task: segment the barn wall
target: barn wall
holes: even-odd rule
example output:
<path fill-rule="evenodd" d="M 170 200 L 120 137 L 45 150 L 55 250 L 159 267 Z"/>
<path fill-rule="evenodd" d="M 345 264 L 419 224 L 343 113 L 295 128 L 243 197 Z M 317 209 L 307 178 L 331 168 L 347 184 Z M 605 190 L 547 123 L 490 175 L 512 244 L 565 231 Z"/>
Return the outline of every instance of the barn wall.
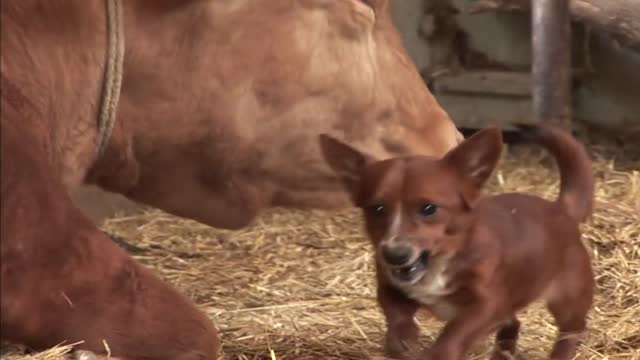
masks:
<path fill-rule="evenodd" d="M 460 127 L 477 127 L 492 124 L 503 126 L 512 120 L 525 121 L 531 118 L 531 97 L 519 93 L 505 94 L 500 90 L 504 85 L 505 76 L 511 76 L 514 83 L 528 78 L 531 64 L 530 23 L 527 14 L 500 14 L 488 13 L 472 15 L 465 11 L 469 0 L 398 0 L 393 3 L 394 19 L 405 40 L 406 47 L 434 90 L 434 94 Z M 572 51 L 576 73 L 573 103 L 575 119 L 614 130 L 627 131 L 640 128 L 640 54 L 621 48 L 605 34 L 593 31 L 589 37 L 585 36 L 583 26 L 577 23 L 574 27 Z M 468 36 L 469 48 L 476 58 L 484 56 L 493 63 L 484 64 L 475 60 L 463 70 L 457 69 L 458 64 L 444 53 L 443 44 L 454 42 L 449 34 L 436 39 L 427 40 L 418 34 L 421 26 L 431 26 L 432 7 L 444 7 L 447 3 L 461 11 L 452 17 L 457 24 L 459 30 Z M 439 73 L 443 62 L 452 68 L 454 74 L 440 75 L 435 80 L 428 75 L 429 71 Z M 469 72 L 481 73 L 484 79 L 482 84 L 478 83 L 478 76 L 471 76 Z M 487 90 L 482 93 L 467 90 L 476 88 L 481 85 Z M 447 29 L 439 29 L 445 34 Z"/>

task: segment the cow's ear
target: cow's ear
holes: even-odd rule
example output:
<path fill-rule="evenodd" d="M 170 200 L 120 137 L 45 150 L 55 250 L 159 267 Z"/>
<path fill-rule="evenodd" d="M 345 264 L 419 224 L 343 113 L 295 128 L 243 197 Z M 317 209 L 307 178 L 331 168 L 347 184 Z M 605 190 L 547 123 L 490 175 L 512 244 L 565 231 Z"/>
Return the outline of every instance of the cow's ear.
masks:
<path fill-rule="evenodd" d="M 319 139 L 322 155 L 329 166 L 338 176 L 354 199 L 359 191 L 359 187 L 365 166 L 374 160 L 373 158 L 368 155 L 363 153 L 351 146 L 326 134 L 320 134 Z"/>

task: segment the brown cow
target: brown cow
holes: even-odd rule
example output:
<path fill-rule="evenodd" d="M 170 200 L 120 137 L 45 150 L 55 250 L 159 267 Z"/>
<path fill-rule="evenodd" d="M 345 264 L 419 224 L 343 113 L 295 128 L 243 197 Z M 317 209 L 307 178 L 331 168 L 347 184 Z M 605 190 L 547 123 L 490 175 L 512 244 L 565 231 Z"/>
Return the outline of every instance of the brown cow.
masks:
<path fill-rule="evenodd" d="M 348 199 L 335 175 L 322 160 L 315 136 L 321 132 L 330 133 L 380 158 L 410 153 L 442 155 L 459 141 L 462 136 L 425 87 L 392 24 L 387 1 L 328 0 L 123 1 L 125 50 L 122 87 L 115 125 L 104 154 L 97 156 L 98 117 L 108 44 L 106 7 L 103 1 L 7 0 L 1 2 L 1 181 L 1 337 L 38 349 L 62 342 L 85 341 L 77 347 L 103 353 L 105 340 L 113 355 L 134 359 L 215 359 L 220 345 L 214 326 L 192 302 L 125 254 L 73 205 L 68 194 L 83 183 L 94 184 L 137 201 L 214 226 L 229 229 L 245 226 L 263 209 L 272 206 L 301 207 L 348 207 Z"/>

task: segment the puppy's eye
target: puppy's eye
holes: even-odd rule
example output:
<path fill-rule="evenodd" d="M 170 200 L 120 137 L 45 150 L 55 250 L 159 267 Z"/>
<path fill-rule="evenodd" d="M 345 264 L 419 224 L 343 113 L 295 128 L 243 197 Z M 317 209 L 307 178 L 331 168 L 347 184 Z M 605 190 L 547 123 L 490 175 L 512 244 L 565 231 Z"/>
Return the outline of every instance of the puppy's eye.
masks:
<path fill-rule="evenodd" d="M 438 208 L 436 205 L 427 203 L 427 204 L 422 205 L 419 209 L 419 215 L 423 217 L 428 217 L 433 215 L 437 212 Z"/>
<path fill-rule="evenodd" d="M 375 216 L 381 216 L 386 214 L 386 208 L 384 205 L 380 204 L 375 204 L 367 207 L 367 212 Z"/>

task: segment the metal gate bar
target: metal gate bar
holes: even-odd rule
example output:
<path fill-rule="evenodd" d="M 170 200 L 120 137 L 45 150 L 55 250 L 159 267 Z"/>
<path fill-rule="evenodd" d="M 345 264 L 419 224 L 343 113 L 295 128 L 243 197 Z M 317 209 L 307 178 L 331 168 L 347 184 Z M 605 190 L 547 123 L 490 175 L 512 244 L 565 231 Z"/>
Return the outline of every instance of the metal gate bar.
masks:
<path fill-rule="evenodd" d="M 569 0 L 532 0 L 532 54 L 533 58 L 532 73 L 533 118 L 534 122 L 551 122 L 569 129 L 571 125 L 572 108 L 571 93 L 571 30 L 569 4 Z"/>

